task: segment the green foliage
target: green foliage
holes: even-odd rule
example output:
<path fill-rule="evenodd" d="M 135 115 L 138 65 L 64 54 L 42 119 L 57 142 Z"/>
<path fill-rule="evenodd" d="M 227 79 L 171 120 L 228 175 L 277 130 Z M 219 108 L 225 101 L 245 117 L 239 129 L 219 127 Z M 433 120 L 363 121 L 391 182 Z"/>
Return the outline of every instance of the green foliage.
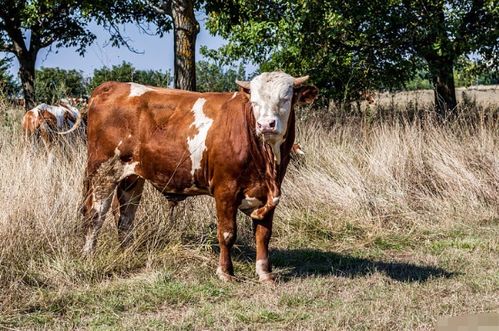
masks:
<path fill-rule="evenodd" d="M 480 61 L 473 61 L 469 60 L 465 57 L 460 57 L 456 62 L 455 70 L 455 74 L 456 86 L 464 86 L 466 87 L 472 85 L 484 85 L 499 84 L 499 72 L 498 68 L 489 68 L 488 70 L 484 70 L 483 63 Z"/>
<path fill-rule="evenodd" d="M 110 34 L 110 41 L 113 46 L 128 45 L 128 40 L 121 32 L 118 25 L 122 23 L 142 23 L 156 21 L 156 32 L 162 33 L 171 29 L 171 24 L 161 18 L 144 1 L 136 0 L 118 1 L 86 0 L 82 1 L 68 0 L 49 1 L 41 0 L 5 0 L 0 8 L 0 50 L 15 53 L 14 41 L 24 43 L 22 39 L 30 30 L 31 34 L 30 45 L 36 52 L 41 48 L 52 46 L 59 47 L 76 47 L 80 54 L 84 53 L 86 47 L 92 43 L 97 36 L 87 27 L 91 21 L 103 26 Z"/>
<path fill-rule="evenodd" d="M 172 79 L 170 72 L 166 70 L 165 74 L 161 71 L 147 70 L 136 70 L 131 63 L 124 62 L 120 65 L 115 65 L 110 68 L 108 67 L 104 67 L 94 70 L 94 74 L 89 83 L 89 89 L 91 90 L 103 83 L 107 81 L 134 82 L 141 84 L 164 87 L 169 86 Z"/>
<path fill-rule="evenodd" d="M 151 32 L 151 27 L 160 35 L 172 27 L 168 17 L 157 14 L 150 5 L 148 1 L 138 0 L 105 0 L 85 0 L 81 1 L 69 0 L 48 1 L 44 0 L 5 0 L 0 3 L 0 52 L 6 52 L 14 54 L 19 62 L 19 74 L 27 107 L 34 106 L 35 96 L 34 90 L 35 70 L 35 64 L 39 50 L 48 47 L 75 47 L 80 54 L 84 53 L 86 48 L 95 40 L 96 36 L 89 28 L 90 22 L 94 22 L 104 27 L 109 33 L 111 45 L 116 46 L 124 45 L 133 50 L 129 43 L 129 39 L 120 29 L 120 24 L 131 23 L 139 25 L 144 32 Z M 150 26 L 151 22 L 157 23 Z"/>
<path fill-rule="evenodd" d="M 42 67 L 41 69 L 36 71 L 35 93 L 37 102 L 43 102 L 53 104 L 59 100 L 66 97 L 81 97 L 86 95 L 87 93 L 86 83 L 81 71 L 73 70 L 68 70 L 57 68 L 48 68 Z"/>
<path fill-rule="evenodd" d="M 433 89 L 431 84 L 428 70 L 426 68 L 424 69 L 420 69 L 416 71 L 416 73 L 413 78 L 405 83 L 405 89 L 408 90 Z"/>
<path fill-rule="evenodd" d="M 476 1 L 472 0 L 454 1 L 433 0 L 429 1 L 382 0 L 353 2 L 336 0 L 316 1 L 272 0 L 260 1 L 235 0 L 231 1 L 208 1 L 206 7 L 209 18 L 207 24 L 209 30 L 227 39 L 229 43 L 217 50 L 202 49 L 205 55 L 226 63 L 243 58 L 261 64 L 261 70 L 273 70 L 280 69 L 295 75 L 310 74 L 312 82 L 322 89 L 321 95 L 342 101 L 358 98 L 359 92 L 366 89 L 389 89 L 402 87 L 416 75 L 422 60 L 430 67 L 430 75 L 434 81 L 446 71 L 439 71 L 443 63 L 450 66 L 451 73 L 454 61 L 462 55 L 473 53 L 479 54 L 483 62 L 491 61 L 497 65 L 499 57 L 498 29 L 499 13 L 495 0 Z"/>
<path fill-rule="evenodd" d="M 409 78 L 413 63 L 404 51 L 404 46 L 386 37 L 390 32 L 380 17 L 386 17 L 390 8 L 389 4 L 380 2 L 368 3 L 346 3 L 336 0 L 328 1 L 268 1 L 258 2 L 244 1 L 230 2 L 220 9 L 215 6 L 207 6 L 209 14 L 208 27 L 212 32 L 217 32 L 230 41 L 227 45 L 216 51 L 204 49 L 206 55 L 224 61 L 230 62 L 241 57 L 261 64 L 261 71 L 276 70 L 283 70 L 293 75 L 310 74 L 312 82 L 322 89 L 321 95 L 345 102 L 358 97 L 360 91 L 367 89 L 401 87 L 403 82 Z M 370 20 L 370 16 L 376 16 L 378 20 Z"/>
<path fill-rule="evenodd" d="M 221 92 L 226 91 L 237 91 L 237 86 L 234 80 L 243 80 L 247 79 L 244 67 L 241 63 L 237 68 L 230 68 L 225 70 L 222 66 L 206 61 L 198 61 L 196 64 L 197 88 L 195 89 L 200 92 L 213 91 Z"/>
<path fill-rule="evenodd" d="M 2 96 L 9 96 L 11 97 L 17 95 L 19 91 L 19 87 L 17 83 L 9 72 L 9 70 L 11 63 L 11 58 L 7 57 L 0 59 L 0 92 Z"/>

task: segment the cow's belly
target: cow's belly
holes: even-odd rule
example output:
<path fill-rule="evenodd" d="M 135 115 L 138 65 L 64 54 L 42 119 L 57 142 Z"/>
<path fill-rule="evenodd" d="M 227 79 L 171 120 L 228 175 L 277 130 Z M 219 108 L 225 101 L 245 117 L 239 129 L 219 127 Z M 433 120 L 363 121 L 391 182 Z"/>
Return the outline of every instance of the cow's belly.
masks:
<path fill-rule="evenodd" d="M 198 174 L 192 175 L 190 158 L 186 158 L 186 153 L 181 153 L 173 149 L 166 148 L 161 151 L 154 151 L 154 153 L 141 153 L 140 161 L 136 169 L 136 174 L 147 180 L 157 189 L 164 194 L 195 195 L 209 194 L 209 188 L 203 177 Z"/>

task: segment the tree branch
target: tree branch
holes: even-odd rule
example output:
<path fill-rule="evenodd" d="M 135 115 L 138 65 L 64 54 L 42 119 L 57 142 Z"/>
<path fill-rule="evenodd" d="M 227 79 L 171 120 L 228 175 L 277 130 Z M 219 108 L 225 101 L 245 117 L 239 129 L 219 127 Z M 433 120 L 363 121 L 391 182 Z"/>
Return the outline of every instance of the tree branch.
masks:
<path fill-rule="evenodd" d="M 160 1 L 160 5 L 159 6 L 155 5 L 152 1 L 148 0 L 145 0 L 146 4 L 152 9 L 158 13 L 164 15 L 172 16 L 172 0 L 162 1 Z"/>

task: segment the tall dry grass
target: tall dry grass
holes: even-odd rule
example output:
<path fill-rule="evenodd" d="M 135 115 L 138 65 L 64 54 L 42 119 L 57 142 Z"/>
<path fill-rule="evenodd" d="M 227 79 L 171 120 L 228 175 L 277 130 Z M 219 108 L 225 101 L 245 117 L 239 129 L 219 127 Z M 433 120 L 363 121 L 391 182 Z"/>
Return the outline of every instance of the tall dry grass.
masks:
<path fill-rule="evenodd" d="M 420 120 L 354 121 L 326 126 L 318 121 L 301 122 L 298 126 L 298 139 L 306 153 L 305 157 L 292 162 L 284 184 L 282 201 L 277 209 L 272 247 L 329 247 L 338 251 L 368 246 L 377 238 L 389 236 L 412 236 L 437 235 L 441 229 L 472 225 L 483 221 L 497 219 L 499 214 L 499 123 L 491 119 L 467 123 L 458 121 L 442 124 L 424 118 Z M 43 294 L 43 289 L 59 291 L 85 286 L 166 263 L 184 263 L 184 261 L 169 261 L 171 247 L 193 246 L 209 250 L 216 242 L 216 221 L 211 197 L 190 198 L 177 209 L 175 220 L 167 220 L 168 208 L 163 198 L 148 186 L 136 219 L 135 244 L 125 252 L 119 251 L 116 232 L 111 215 L 102 230 L 95 258 L 87 261 L 79 256 L 83 241 L 77 209 L 81 199 L 81 186 L 85 160 L 85 145 L 81 142 L 62 144 L 50 155 L 24 141 L 16 123 L 20 123 L 15 112 L 4 107 L 0 134 L 0 265 L 0 305 L 4 311 L 19 309 Z M 239 243 L 252 245 L 250 221 L 239 215 Z"/>

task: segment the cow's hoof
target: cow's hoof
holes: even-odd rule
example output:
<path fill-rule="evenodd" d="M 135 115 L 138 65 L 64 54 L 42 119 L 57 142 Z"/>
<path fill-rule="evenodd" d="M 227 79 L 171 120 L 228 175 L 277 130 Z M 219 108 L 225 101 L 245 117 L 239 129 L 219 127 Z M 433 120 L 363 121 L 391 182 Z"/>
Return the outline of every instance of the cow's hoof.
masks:
<path fill-rule="evenodd" d="M 264 273 L 259 275 L 259 280 L 261 283 L 268 284 L 275 284 L 275 277 L 273 273 Z"/>
<path fill-rule="evenodd" d="M 232 275 L 223 271 L 222 271 L 221 267 L 218 267 L 216 271 L 216 273 L 220 280 L 221 280 L 225 282 L 231 282 L 235 280 L 235 277 Z"/>

